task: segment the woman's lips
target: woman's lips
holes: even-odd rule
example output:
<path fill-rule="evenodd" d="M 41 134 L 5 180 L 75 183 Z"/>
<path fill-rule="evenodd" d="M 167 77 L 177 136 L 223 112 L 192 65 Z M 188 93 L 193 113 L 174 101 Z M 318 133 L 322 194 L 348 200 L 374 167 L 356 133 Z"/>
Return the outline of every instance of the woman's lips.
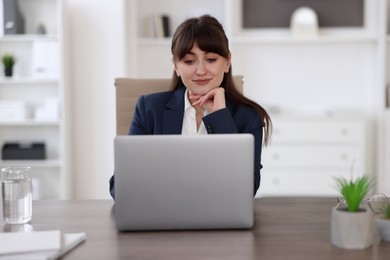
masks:
<path fill-rule="evenodd" d="M 194 80 L 195 83 L 199 85 L 205 85 L 209 83 L 211 79 L 197 79 L 199 80 Z"/>

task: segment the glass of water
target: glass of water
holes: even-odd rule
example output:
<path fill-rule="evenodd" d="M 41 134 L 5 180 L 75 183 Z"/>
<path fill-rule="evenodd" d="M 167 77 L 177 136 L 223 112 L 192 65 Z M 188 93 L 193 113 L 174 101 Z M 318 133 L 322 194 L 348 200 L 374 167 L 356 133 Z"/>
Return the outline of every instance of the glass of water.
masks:
<path fill-rule="evenodd" d="M 10 224 L 22 224 L 26 223 L 30 221 L 32 217 L 32 185 L 30 171 L 30 167 L 18 167 L 10 167 L 2 168 L 1 171 L 2 193 L 3 215 L 5 223 Z"/>

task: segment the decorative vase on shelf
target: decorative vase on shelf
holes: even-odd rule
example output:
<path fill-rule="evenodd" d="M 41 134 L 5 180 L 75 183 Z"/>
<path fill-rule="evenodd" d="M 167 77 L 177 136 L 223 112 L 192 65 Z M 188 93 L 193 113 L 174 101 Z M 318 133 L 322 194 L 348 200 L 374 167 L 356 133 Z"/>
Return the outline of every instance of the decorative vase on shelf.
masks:
<path fill-rule="evenodd" d="M 311 38 L 318 37 L 319 25 L 318 21 L 318 17 L 315 11 L 311 8 L 307 6 L 303 6 L 298 8 L 293 12 L 291 17 L 290 22 L 291 31 L 293 36 L 299 38 Z"/>

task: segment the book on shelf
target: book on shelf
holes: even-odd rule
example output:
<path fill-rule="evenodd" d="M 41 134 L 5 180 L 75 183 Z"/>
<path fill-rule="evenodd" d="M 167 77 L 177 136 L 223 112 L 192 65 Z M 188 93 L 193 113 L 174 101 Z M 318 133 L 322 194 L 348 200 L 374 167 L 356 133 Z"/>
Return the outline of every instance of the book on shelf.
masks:
<path fill-rule="evenodd" d="M 162 19 L 163 31 L 164 37 L 169 37 L 171 36 L 170 27 L 170 20 L 169 16 L 165 15 L 164 15 L 160 18 Z"/>
<path fill-rule="evenodd" d="M 153 15 L 155 16 L 146 17 L 144 21 L 144 36 L 148 38 L 166 38 L 171 36 L 170 19 L 171 18 L 167 15 Z"/>
<path fill-rule="evenodd" d="M 18 1 L 14 0 L 3 0 L 2 7 L 2 18 L 3 22 L 2 27 L 4 35 L 5 34 L 24 34 L 25 32 L 25 19 L 19 7 L 19 5 Z"/>
<path fill-rule="evenodd" d="M 0 37 L 3 37 L 4 33 L 4 12 L 3 5 L 4 1 L 0 1 Z"/>

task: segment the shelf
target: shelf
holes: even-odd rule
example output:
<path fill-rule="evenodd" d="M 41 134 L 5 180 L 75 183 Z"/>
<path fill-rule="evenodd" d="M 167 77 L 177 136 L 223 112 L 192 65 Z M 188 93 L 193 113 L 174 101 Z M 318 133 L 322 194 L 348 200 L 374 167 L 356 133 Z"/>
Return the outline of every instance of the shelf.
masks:
<path fill-rule="evenodd" d="M 58 126 L 60 125 L 60 121 L 36 121 L 32 119 L 30 119 L 25 121 L 19 122 L 1 122 L 0 120 L 0 126 L 4 127 L 5 126 L 13 127 L 14 126 L 28 126 L 26 127 L 33 126 Z"/>
<path fill-rule="evenodd" d="M 331 44 L 338 43 L 342 44 L 347 43 L 345 44 L 354 43 L 352 44 L 361 43 L 374 43 L 378 40 L 372 36 L 348 36 L 330 35 L 320 36 L 313 38 L 295 38 L 288 34 L 275 34 L 271 35 L 246 35 L 230 37 L 233 44 Z M 155 46 L 171 46 L 171 38 L 138 38 L 138 45 L 142 47 Z"/>
<path fill-rule="evenodd" d="M 21 166 L 27 166 L 43 168 L 60 167 L 61 165 L 60 160 L 50 159 L 48 160 L 0 160 L 0 163 L 1 167 L 14 166 L 16 165 Z"/>
<path fill-rule="evenodd" d="M 22 34 L 20 35 L 5 35 L 1 37 L 0 38 L 0 43 L 5 42 L 31 42 L 39 40 L 40 41 L 58 41 L 59 39 L 60 38 L 56 35 L 42 35 L 26 34 Z"/>
<path fill-rule="evenodd" d="M 0 85 L 43 85 L 58 84 L 60 80 L 56 79 L 39 79 L 28 77 L 12 77 L 10 78 L 0 77 Z"/>
<path fill-rule="evenodd" d="M 238 36 L 232 38 L 232 43 L 237 44 L 335 44 L 333 43 L 342 44 L 347 44 L 352 43 L 350 44 L 369 43 L 374 43 L 378 40 L 374 37 L 368 36 L 320 36 L 313 38 L 295 38 L 290 35 L 277 35 L 279 36 L 273 35 L 275 36 Z"/>
<path fill-rule="evenodd" d="M 170 46 L 171 44 L 171 38 L 148 38 L 140 37 L 142 38 L 138 38 L 138 44 L 141 46 L 154 46 L 158 45 L 165 46 Z"/>

